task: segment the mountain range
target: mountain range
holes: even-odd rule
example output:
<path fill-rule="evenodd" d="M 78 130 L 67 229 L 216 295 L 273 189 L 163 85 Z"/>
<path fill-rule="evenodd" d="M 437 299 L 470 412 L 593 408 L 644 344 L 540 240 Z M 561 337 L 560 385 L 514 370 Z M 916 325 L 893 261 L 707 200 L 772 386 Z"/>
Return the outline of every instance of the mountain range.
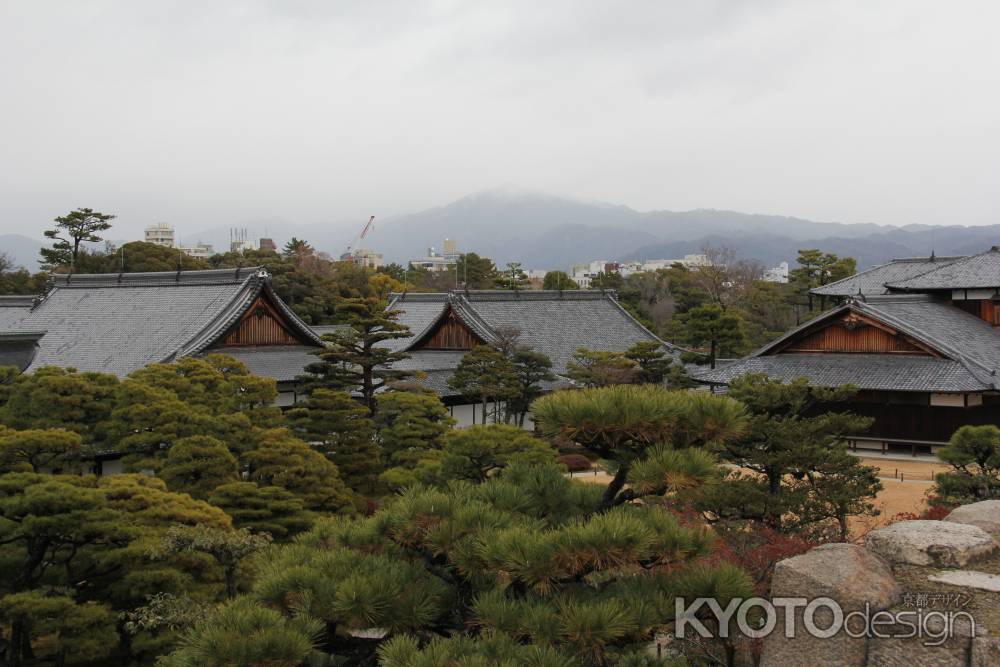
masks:
<path fill-rule="evenodd" d="M 814 248 L 856 258 L 861 269 L 899 257 L 966 254 L 982 251 L 1000 242 L 1000 225 L 975 226 L 885 225 L 862 223 L 819 222 L 786 216 L 750 214 L 722 210 L 662 211 L 641 212 L 625 206 L 574 200 L 544 194 L 497 190 L 471 195 L 441 207 L 377 220 L 375 228 L 361 244 L 383 254 L 387 262 L 403 262 L 423 256 L 431 245 L 440 250 L 444 238 L 455 239 L 459 251 L 470 251 L 493 258 L 499 265 L 515 260 L 532 269 L 568 268 L 573 264 L 593 260 L 667 259 L 695 253 L 706 244 L 733 246 L 740 256 L 772 266 L 784 261 L 793 264 L 799 248 Z M 288 237 L 275 239 L 280 245 L 293 235 L 307 240 L 315 247 L 337 257 L 351 242 L 351 232 L 341 224 L 285 224 L 280 227 Z M 26 265 L 37 257 L 38 241 L 17 235 L 1 235 L 0 249 Z M 184 235 L 185 239 L 197 238 L 223 249 L 228 246 L 229 230 L 221 227 Z"/>

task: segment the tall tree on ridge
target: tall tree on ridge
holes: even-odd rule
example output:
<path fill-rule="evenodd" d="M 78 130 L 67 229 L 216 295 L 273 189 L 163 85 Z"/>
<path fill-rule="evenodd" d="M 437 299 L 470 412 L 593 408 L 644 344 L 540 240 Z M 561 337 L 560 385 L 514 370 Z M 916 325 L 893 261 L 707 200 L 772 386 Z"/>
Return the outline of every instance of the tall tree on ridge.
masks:
<path fill-rule="evenodd" d="M 55 229 L 44 231 L 44 236 L 55 241 L 51 248 L 42 248 L 40 252 L 44 265 L 48 268 L 55 268 L 63 266 L 75 267 L 82 243 L 87 242 L 91 243 L 103 240 L 99 233 L 111 228 L 111 220 L 115 219 L 115 215 L 101 213 L 89 208 L 79 208 L 63 216 L 55 218 Z"/>
<path fill-rule="evenodd" d="M 408 327 L 398 321 L 399 310 L 388 310 L 384 301 L 376 297 L 345 298 L 335 309 L 336 316 L 351 327 L 348 332 L 329 334 L 323 338 L 330 342 L 330 346 L 317 351 L 320 361 L 309 364 L 305 369 L 307 374 L 300 378 L 310 390 L 319 387 L 358 391 L 371 416 L 376 412 L 376 393 L 389 383 L 411 377 L 413 372 L 390 369 L 391 364 L 407 358 L 407 354 L 378 345 L 386 341 L 409 337 L 411 333 Z"/>

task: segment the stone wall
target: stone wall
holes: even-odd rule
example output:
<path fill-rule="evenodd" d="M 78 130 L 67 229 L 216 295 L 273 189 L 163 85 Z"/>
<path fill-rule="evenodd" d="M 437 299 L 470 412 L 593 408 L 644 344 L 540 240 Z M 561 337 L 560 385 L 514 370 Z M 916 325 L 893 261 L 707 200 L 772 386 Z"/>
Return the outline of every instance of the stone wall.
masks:
<path fill-rule="evenodd" d="M 784 619 L 780 607 L 777 628 L 764 640 L 761 667 L 784 667 L 832 665 L 847 667 L 1000 666 L 1000 640 L 971 612 L 946 619 L 943 613 L 931 614 L 919 622 L 931 633 L 949 636 L 929 643 L 928 637 L 908 636 L 915 612 L 902 605 L 906 593 L 898 580 L 905 571 L 909 578 L 946 584 L 960 591 L 991 596 L 985 603 L 991 609 L 1000 590 L 1000 575 L 976 570 L 977 563 L 995 570 L 1000 553 L 1000 501 L 987 501 L 958 508 L 942 521 L 904 521 L 870 532 L 863 545 L 830 543 L 777 563 L 772 580 L 771 597 L 814 599 L 822 596 L 836 600 L 848 622 L 840 633 L 823 640 L 804 631 L 803 607 L 794 608 L 794 618 Z M 829 627 L 835 616 L 825 606 L 809 617 L 819 629 Z M 865 623 L 860 615 L 850 612 L 865 612 L 868 618 L 879 618 L 874 632 L 862 632 Z M 787 637 L 781 630 L 787 621 L 794 621 L 795 637 Z M 951 623 L 951 631 L 946 633 L 944 623 Z"/>

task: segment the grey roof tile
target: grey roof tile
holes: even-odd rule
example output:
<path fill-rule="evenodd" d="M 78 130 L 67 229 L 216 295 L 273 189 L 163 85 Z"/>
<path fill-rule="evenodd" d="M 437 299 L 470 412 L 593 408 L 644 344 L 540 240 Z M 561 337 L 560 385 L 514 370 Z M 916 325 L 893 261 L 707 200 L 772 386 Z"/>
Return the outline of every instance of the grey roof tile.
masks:
<path fill-rule="evenodd" d="M 252 346 L 224 348 L 210 351 L 228 355 L 245 364 L 251 373 L 258 376 L 274 378 L 277 382 L 291 382 L 304 373 L 305 367 L 309 364 L 319 361 L 318 357 L 311 353 L 320 348 L 302 345 L 291 345 L 289 346 Z"/>
<path fill-rule="evenodd" d="M 605 351 L 623 351 L 639 341 L 657 341 L 673 353 L 679 353 L 679 349 L 657 338 L 619 305 L 613 293 L 582 290 L 527 290 L 521 291 L 485 290 L 481 291 L 455 291 L 448 293 L 393 295 L 389 307 L 403 311 L 399 319 L 414 332 L 413 337 L 386 342 L 386 346 L 396 350 L 405 350 L 428 332 L 451 307 L 459 318 L 484 340 L 490 342 L 499 339 L 498 332 L 507 328 L 520 331 L 519 342 L 550 357 L 556 374 L 563 373 L 574 352 L 581 347 Z M 416 350 L 409 353 L 411 358 L 397 363 L 396 367 L 426 371 L 429 377 L 423 383 L 442 395 L 454 395 L 445 382 L 465 352 Z M 562 379 L 551 386 L 566 386 L 569 382 Z"/>
<path fill-rule="evenodd" d="M 149 364 L 202 353 L 230 327 L 261 292 L 265 290 L 304 340 L 319 346 L 323 342 L 272 293 L 266 272 L 256 267 L 228 270 L 125 274 L 55 275 L 53 287 L 29 313 L 16 322 L 16 329 L 44 331 L 37 354 L 28 370 L 50 365 L 111 373 L 122 376 Z"/>
<path fill-rule="evenodd" d="M 960 259 L 928 272 L 904 279 L 898 278 L 888 281 L 890 289 L 911 291 L 995 288 L 1000 288 L 1000 248 L 994 246 L 988 251 Z"/>
<path fill-rule="evenodd" d="M 976 392 L 990 389 L 960 363 L 952 360 L 920 356 L 880 354 L 778 354 L 769 356 L 749 357 L 715 369 L 700 373 L 695 377 L 702 382 L 727 384 L 736 378 L 749 373 L 762 373 L 774 379 L 789 381 L 804 377 L 817 386 L 837 386 L 854 383 L 859 389 L 891 391 L 950 392 Z"/>
<path fill-rule="evenodd" d="M 35 297 L 31 296 L 15 295 L 0 295 L 0 332 L 13 330 L 15 324 L 25 317 L 29 313 L 34 301 Z"/>
<path fill-rule="evenodd" d="M 886 284 L 914 277 L 948 265 L 963 258 L 959 257 L 927 257 L 917 258 L 894 259 L 889 262 L 858 273 L 850 277 L 810 290 L 814 294 L 824 296 L 855 296 L 859 294 L 868 295 L 875 295 L 889 293 Z"/>
<path fill-rule="evenodd" d="M 998 385 L 996 372 L 1000 367 L 1000 333 L 985 321 L 929 295 L 892 294 L 853 299 L 783 335 L 745 358 L 715 370 L 697 374 L 698 379 L 707 382 L 725 382 L 743 373 L 762 372 L 784 380 L 807 376 L 816 384 L 836 385 L 850 382 L 866 389 L 887 389 L 934 392 L 987 390 Z M 826 320 L 838 318 L 851 311 L 871 317 L 921 342 L 942 355 L 943 359 L 917 355 L 861 354 L 817 354 L 783 353 L 778 351 L 784 342 Z"/>

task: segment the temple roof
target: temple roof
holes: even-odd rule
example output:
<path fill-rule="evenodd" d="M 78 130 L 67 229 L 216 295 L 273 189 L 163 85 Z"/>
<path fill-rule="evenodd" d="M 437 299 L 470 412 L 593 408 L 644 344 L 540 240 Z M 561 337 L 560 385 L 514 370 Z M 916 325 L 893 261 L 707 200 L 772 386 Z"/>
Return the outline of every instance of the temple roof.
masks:
<path fill-rule="evenodd" d="M 1000 333 L 985 321 L 928 295 L 887 295 L 852 299 L 787 333 L 748 356 L 719 368 L 697 374 L 697 380 L 711 384 L 726 384 L 734 378 L 747 373 L 764 373 L 776 379 L 787 380 L 806 376 L 813 385 L 829 386 L 850 383 L 862 389 L 939 392 L 982 391 L 997 388 L 997 371 L 1000 367 Z M 939 356 L 902 355 L 890 353 L 831 353 L 813 354 L 781 351 L 788 342 L 837 320 L 851 312 L 873 319 L 919 342 Z"/>
<path fill-rule="evenodd" d="M 895 259 L 887 263 L 876 266 L 843 279 L 811 290 L 813 294 L 824 296 L 848 296 L 885 294 L 890 291 L 885 284 L 912 278 L 947 265 L 964 258 L 960 257 L 932 257 Z"/>
<path fill-rule="evenodd" d="M 265 294 L 285 318 L 294 335 L 307 346 L 322 346 L 321 338 L 299 319 L 272 291 L 268 274 L 260 268 L 249 268 L 201 271 L 54 276 L 54 284 L 44 298 L 15 322 L 0 328 L 0 332 L 13 330 L 45 332 L 38 342 L 38 351 L 28 370 L 49 365 L 112 373 L 121 376 L 155 362 L 168 362 L 181 357 L 200 354 L 217 341 L 235 324 L 260 295 Z"/>
<path fill-rule="evenodd" d="M 417 370 L 427 375 L 418 382 L 442 396 L 454 395 L 447 382 L 467 350 L 432 350 L 419 348 L 422 342 L 450 312 L 478 338 L 487 343 L 496 342 L 513 330 L 518 332 L 518 343 L 548 356 L 556 374 L 563 374 L 575 351 L 581 347 L 603 351 L 623 351 L 640 341 L 656 341 L 672 354 L 680 353 L 679 349 L 659 339 L 628 313 L 618 302 L 613 292 L 578 290 L 488 290 L 425 294 L 393 294 L 388 308 L 401 311 L 399 321 L 408 326 L 414 336 L 385 342 L 386 347 L 409 353 L 410 358 L 394 364 L 395 368 Z M 569 381 L 561 377 L 557 381 L 546 385 L 546 389 L 570 385 Z"/>
<path fill-rule="evenodd" d="M 905 279 L 900 277 L 887 281 L 887 287 L 892 290 L 911 291 L 978 289 L 1000 289 L 1000 247 L 994 246 L 985 252 L 958 259 L 945 265 Z"/>

